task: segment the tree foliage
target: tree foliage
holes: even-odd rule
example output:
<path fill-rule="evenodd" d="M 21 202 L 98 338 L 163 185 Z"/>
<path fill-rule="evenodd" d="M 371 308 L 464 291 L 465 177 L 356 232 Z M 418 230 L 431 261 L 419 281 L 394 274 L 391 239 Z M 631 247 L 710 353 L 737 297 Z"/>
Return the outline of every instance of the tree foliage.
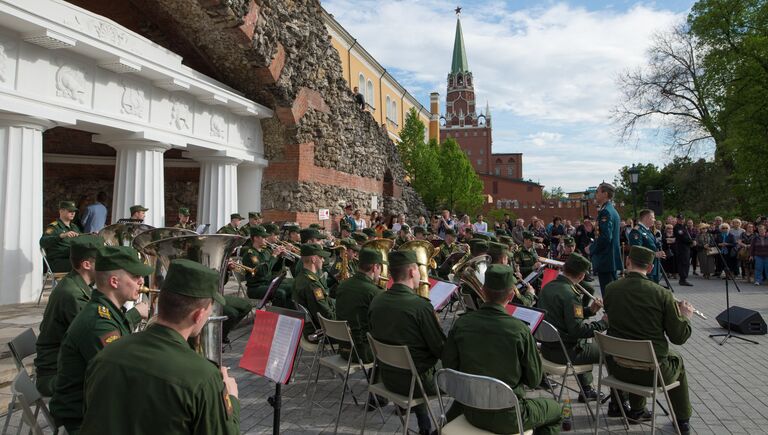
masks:
<path fill-rule="evenodd" d="M 542 192 L 542 198 L 545 200 L 558 200 L 566 196 L 564 190 L 560 186 L 547 189 Z"/>
<path fill-rule="evenodd" d="M 412 108 L 408 113 L 400 137 L 402 141 L 397 145 L 412 186 L 422 197 L 427 208 L 433 211 L 442 208 L 474 214 L 481 208 L 484 199 L 482 183 L 465 154 L 461 150 L 455 140 L 449 138 L 442 145 L 434 140 L 424 142 L 425 127 L 416 110 Z"/>

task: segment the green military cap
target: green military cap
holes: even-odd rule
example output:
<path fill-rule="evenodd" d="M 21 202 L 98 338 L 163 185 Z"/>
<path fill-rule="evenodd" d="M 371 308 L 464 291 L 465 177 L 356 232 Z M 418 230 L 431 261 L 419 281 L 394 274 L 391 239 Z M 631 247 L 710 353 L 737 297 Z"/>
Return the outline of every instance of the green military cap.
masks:
<path fill-rule="evenodd" d="M 358 257 L 360 265 L 379 264 L 388 264 L 388 261 L 384 257 L 381 251 L 369 248 L 362 248 Z"/>
<path fill-rule="evenodd" d="M 410 226 L 406 224 L 402 224 L 400 230 L 401 231 L 410 232 Z"/>
<path fill-rule="evenodd" d="M 96 258 L 98 254 L 105 245 L 104 239 L 102 237 L 93 235 L 85 234 L 87 235 L 81 235 L 73 238 L 70 244 L 70 257 L 73 262 L 77 263 L 89 258 Z"/>
<path fill-rule="evenodd" d="M 330 252 L 324 250 L 323 248 L 316 244 L 308 244 L 306 243 L 301 245 L 300 250 L 301 257 L 310 256 L 330 257 Z"/>
<path fill-rule="evenodd" d="M 496 235 L 499 236 L 504 236 L 506 235 L 506 231 L 502 229 L 496 229 L 495 232 Z"/>
<path fill-rule="evenodd" d="M 243 219 L 243 217 L 238 213 L 234 213 L 230 215 L 230 219 Z"/>
<path fill-rule="evenodd" d="M 351 225 L 349 225 L 349 223 L 345 221 L 340 224 L 340 229 L 343 230 L 351 231 Z"/>
<path fill-rule="evenodd" d="M 132 214 L 138 212 L 145 211 L 143 212 L 150 210 L 142 205 L 134 205 L 130 207 L 130 213 Z"/>
<path fill-rule="evenodd" d="M 383 238 L 393 239 L 396 237 L 395 233 L 391 230 L 389 229 L 385 229 L 382 234 Z"/>
<path fill-rule="evenodd" d="M 78 208 L 76 206 L 74 201 L 60 201 L 59 204 L 59 209 L 64 209 L 71 212 L 76 211 L 78 211 Z"/>
<path fill-rule="evenodd" d="M 455 230 L 452 228 L 449 228 L 445 229 L 445 235 L 448 235 L 455 236 L 456 234 Z"/>
<path fill-rule="evenodd" d="M 222 305 L 226 305 L 225 299 L 219 290 L 219 273 L 197 262 L 186 259 L 177 259 L 171 261 L 165 278 L 161 288 L 161 292 L 170 292 L 198 299 L 211 298 Z"/>
<path fill-rule="evenodd" d="M 355 239 L 351 238 L 342 238 L 344 239 L 340 239 L 340 244 L 348 249 L 351 249 L 356 251 L 360 251 L 360 246 Z M 366 239 L 367 241 L 367 236 Z"/>
<path fill-rule="evenodd" d="M 316 223 L 313 223 L 309 225 L 308 228 L 315 229 L 320 230 L 318 229 L 322 229 L 321 228 L 320 224 Z"/>
<path fill-rule="evenodd" d="M 352 239 L 358 243 L 363 243 L 368 240 L 368 236 L 362 233 L 361 233 L 356 232 L 351 234 Z"/>
<path fill-rule="evenodd" d="M 533 240 L 534 236 L 532 232 L 528 231 L 524 231 L 523 234 L 523 239 Z"/>
<path fill-rule="evenodd" d="M 500 237 L 499 238 L 500 242 L 504 243 L 508 245 L 512 243 L 513 243 L 513 239 L 509 236 L 502 236 Z"/>
<path fill-rule="evenodd" d="M 651 250 L 647 248 L 637 245 L 633 245 L 630 249 L 629 256 L 633 264 L 639 267 L 646 267 L 653 263 L 655 253 Z"/>
<path fill-rule="evenodd" d="M 376 235 L 376 233 L 374 229 L 372 228 L 364 228 L 362 231 L 366 236 L 371 237 L 375 237 Z"/>
<path fill-rule="evenodd" d="M 279 234 L 279 230 L 278 226 L 272 223 L 268 223 L 264 225 L 263 226 L 265 231 L 269 234 Z"/>
<path fill-rule="evenodd" d="M 517 281 L 515 277 L 514 270 L 511 266 L 498 264 L 492 264 L 486 269 L 485 276 L 484 287 L 492 291 L 502 291 L 510 289 L 515 286 Z"/>
<path fill-rule="evenodd" d="M 577 253 L 571 253 L 568 257 L 565 263 L 564 268 L 567 272 L 576 274 L 583 273 L 587 273 L 591 267 L 591 263 L 588 259 Z"/>
<path fill-rule="evenodd" d="M 391 267 L 405 266 L 411 264 L 418 264 L 417 256 L 415 251 L 408 250 L 404 251 L 395 251 L 389 254 L 388 262 Z"/>
<path fill-rule="evenodd" d="M 474 238 L 469 241 L 470 248 L 472 252 L 479 250 L 487 251 L 489 247 L 488 245 L 488 241 L 482 239 L 476 238 Z"/>
<path fill-rule="evenodd" d="M 138 251 L 131 247 L 123 246 L 105 246 L 97 255 L 96 260 L 95 271 L 101 271 L 124 270 L 134 275 L 143 276 L 150 274 L 153 270 L 153 268 L 145 264 L 140 258 Z"/>
<path fill-rule="evenodd" d="M 185 207 L 180 207 L 178 213 L 181 215 L 186 216 L 190 216 L 191 213 L 190 212 L 189 208 Z"/>
<path fill-rule="evenodd" d="M 325 235 L 321 234 L 319 230 L 317 228 L 311 227 L 300 230 L 300 235 L 301 233 L 302 240 L 307 240 L 311 238 L 318 239 L 326 239 Z"/>
<path fill-rule="evenodd" d="M 420 226 L 415 226 L 413 230 L 413 234 L 415 235 L 418 234 L 422 234 L 422 235 L 426 234 L 426 229 Z"/>
<path fill-rule="evenodd" d="M 249 212 L 248 214 L 249 218 L 255 218 L 257 219 L 262 217 L 262 215 L 258 212 Z"/>
<path fill-rule="evenodd" d="M 296 225 L 289 225 L 285 227 L 285 230 L 289 232 L 290 233 L 295 233 L 300 231 L 300 227 Z"/>
<path fill-rule="evenodd" d="M 497 236 L 492 234 L 488 236 L 490 242 L 498 242 L 498 238 L 496 237 Z"/>
<path fill-rule="evenodd" d="M 253 237 L 257 236 L 260 237 L 266 237 L 270 235 L 263 226 L 259 225 L 250 228 L 250 236 Z"/>
<path fill-rule="evenodd" d="M 509 255 L 509 249 L 507 245 L 495 242 L 488 242 L 488 253 L 492 255 L 502 255 L 504 254 Z"/>
<path fill-rule="evenodd" d="M 573 237 L 569 236 L 565 236 L 562 240 L 565 246 L 575 246 L 575 240 Z"/>
<path fill-rule="evenodd" d="M 480 233 L 478 233 L 474 235 L 475 238 L 484 240 L 485 241 L 489 241 L 491 240 L 490 236 Z"/>

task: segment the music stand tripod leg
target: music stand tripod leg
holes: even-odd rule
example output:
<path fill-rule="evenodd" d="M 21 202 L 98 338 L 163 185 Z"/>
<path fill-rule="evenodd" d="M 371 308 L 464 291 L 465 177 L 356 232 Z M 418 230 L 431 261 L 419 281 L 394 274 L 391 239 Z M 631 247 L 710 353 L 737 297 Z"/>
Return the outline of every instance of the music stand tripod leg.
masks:
<path fill-rule="evenodd" d="M 273 435 L 280 435 L 280 425 L 281 403 L 281 383 L 277 382 L 275 386 L 275 395 L 268 398 L 268 402 L 273 408 Z"/>

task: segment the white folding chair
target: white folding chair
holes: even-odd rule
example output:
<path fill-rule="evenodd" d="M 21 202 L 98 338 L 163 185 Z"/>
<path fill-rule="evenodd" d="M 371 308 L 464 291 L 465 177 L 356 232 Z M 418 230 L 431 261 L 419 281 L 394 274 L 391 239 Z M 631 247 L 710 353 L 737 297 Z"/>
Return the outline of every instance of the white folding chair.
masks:
<path fill-rule="evenodd" d="M 465 406 L 483 410 L 509 410 L 514 408 L 517 417 L 518 431 L 525 427 L 524 426 L 517 396 L 509 385 L 495 378 L 465 373 L 450 369 L 442 369 L 437 372 L 435 379 L 441 412 L 441 423 L 445 421 L 446 414 L 442 394 L 443 393 Z M 441 435 L 480 435 L 493 433 L 476 427 L 469 423 L 463 414 L 452 421 L 441 426 L 438 430 Z M 533 435 L 533 429 L 522 432 L 525 435 Z"/>
<path fill-rule="evenodd" d="M 409 392 L 407 396 L 393 392 L 386 387 L 383 382 L 369 383 L 368 390 L 368 397 L 366 403 L 370 401 L 371 395 L 377 395 L 389 399 L 395 406 L 403 428 L 403 435 L 407 434 L 411 407 L 425 404 L 429 415 L 436 427 L 440 427 L 429 405 L 429 400 L 436 398 L 438 396 L 427 396 L 424 387 L 407 346 L 403 345 L 388 345 L 374 339 L 371 334 L 366 333 L 374 356 L 374 363 L 371 374 L 371 382 L 375 382 L 376 368 L 382 364 L 411 372 L 411 379 Z M 366 425 L 368 407 L 364 406 L 363 426 L 361 431 L 363 435 Z M 418 398 L 413 397 L 417 385 L 421 394 Z M 405 419 L 399 412 L 400 407 L 405 409 Z"/>
<path fill-rule="evenodd" d="M 621 402 L 618 396 L 618 390 L 652 399 L 651 434 L 654 435 L 656 430 L 655 418 L 656 414 L 657 395 L 663 394 L 670 408 L 669 414 L 678 435 L 680 431 L 669 396 L 668 391 L 679 386 L 681 382 L 677 381 L 665 385 L 655 353 L 652 342 L 648 340 L 631 340 L 612 337 L 604 333 L 595 333 L 595 337 L 600 353 L 600 359 L 598 383 L 598 391 L 603 383 L 612 389 L 617 403 Z M 648 386 L 622 381 L 609 374 L 603 378 L 603 367 L 605 363 L 606 356 L 611 356 L 617 364 L 621 363 L 640 370 L 653 371 L 653 386 Z M 624 409 L 620 406 L 625 428 L 629 428 L 628 421 Z M 595 422 L 594 435 L 598 433 L 599 423 Z M 596 407 L 596 414 L 599 415 L 600 402 L 598 399 Z"/>
<path fill-rule="evenodd" d="M 363 372 L 367 384 L 368 382 L 368 372 L 372 367 L 374 363 L 364 364 L 357 352 L 347 321 L 330 320 L 319 314 L 317 315 L 324 334 L 321 340 L 319 354 L 322 354 L 326 343 L 331 339 L 340 344 L 345 343 L 350 346 L 350 352 L 349 356 L 346 360 L 338 353 L 328 356 L 320 357 L 317 368 L 318 376 L 321 366 L 331 370 L 335 374 L 339 374 L 343 379 L 342 391 L 335 425 L 334 434 L 337 433 L 345 395 L 348 388 L 348 382 L 349 376 L 361 371 Z M 317 390 L 317 376 L 315 380 L 315 385 L 310 402 L 310 415 L 314 402 L 314 397 Z M 354 395 L 353 391 L 349 388 L 356 406 L 358 404 L 357 399 Z"/>
<path fill-rule="evenodd" d="M 53 272 L 48 261 L 46 252 L 44 248 L 40 248 L 45 270 L 44 277 L 38 299 L 37 304 L 39 306 L 46 288 L 46 284 L 50 282 L 50 289 L 55 288 L 59 280 L 60 280 L 68 274 L 65 272 Z"/>
<path fill-rule="evenodd" d="M 32 329 L 28 328 L 9 342 L 8 346 L 12 355 L 15 364 L 19 372 L 27 373 L 23 360 L 28 357 L 36 354 L 36 343 L 37 337 Z M 8 409 L 1 434 L 5 435 L 9 426 L 10 420 L 14 412 L 19 409 L 18 398 L 14 392 L 8 405 Z M 35 410 L 35 416 L 36 418 L 39 410 Z M 20 427 L 17 433 L 20 433 Z"/>
<path fill-rule="evenodd" d="M 546 359 L 540 354 L 543 370 L 547 375 L 558 376 L 562 378 L 560 382 L 554 381 L 560 385 L 559 395 L 555 395 L 553 388 L 552 390 L 553 398 L 559 402 L 561 401 L 563 392 L 566 388 L 567 377 L 571 375 L 579 388 L 578 392 L 586 398 L 584 387 L 580 382 L 577 375 L 587 373 L 591 373 L 593 369 L 593 364 L 573 365 L 559 332 L 553 325 L 546 321 L 542 321 L 534 334 L 534 338 L 538 341 L 544 343 L 559 343 L 566 360 L 566 364 L 560 364 Z M 585 400 L 585 404 L 592 420 L 594 421 L 595 417 L 587 400 Z"/>
<path fill-rule="evenodd" d="M 11 387 L 12 393 L 17 400 L 19 408 L 22 412 L 22 419 L 20 423 L 18 433 L 19 433 L 24 425 L 30 426 L 30 432 L 36 435 L 42 435 L 44 432 L 37 419 L 39 414 L 42 414 L 48 426 L 53 432 L 53 434 L 57 434 L 58 430 L 43 398 L 37 390 L 32 380 L 29 376 L 26 371 L 21 371 L 15 378 Z M 32 405 L 35 405 L 35 412 L 32 411 Z"/>

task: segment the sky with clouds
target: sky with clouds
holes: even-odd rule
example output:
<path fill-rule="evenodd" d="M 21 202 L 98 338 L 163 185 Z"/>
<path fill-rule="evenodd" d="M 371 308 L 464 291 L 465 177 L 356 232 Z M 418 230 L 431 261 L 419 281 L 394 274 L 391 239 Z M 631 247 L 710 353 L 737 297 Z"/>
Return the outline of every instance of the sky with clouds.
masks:
<path fill-rule="evenodd" d="M 558 186 L 567 191 L 581 191 L 604 180 L 612 182 L 620 167 L 636 162 L 663 164 L 671 158 L 665 145 L 649 134 L 633 144 L 619 144 L 616 126 L 610 123 L 611 109 L 618 103 L 620 94 L 615 80 L 620 73 L 643 64 L 651 36 L 686 18 L 694 0 L 626 1 L 475 0 L 462 2 L 461 20 L 469 67 L 474 74 L 477 105 L 484 108 L 487 100 L 492 112 L 494 152 L 524 152 L 524 177 L 540 182 L 548 188 Z M 450 67 L 456 23 L 455 4 L 436 0 L 321 0 L 322 5 L 402 84 L 425 106 L 429 108 L 429 92 L 440 92 L 442 112 L 446 89 L 446 77 Z"/>

